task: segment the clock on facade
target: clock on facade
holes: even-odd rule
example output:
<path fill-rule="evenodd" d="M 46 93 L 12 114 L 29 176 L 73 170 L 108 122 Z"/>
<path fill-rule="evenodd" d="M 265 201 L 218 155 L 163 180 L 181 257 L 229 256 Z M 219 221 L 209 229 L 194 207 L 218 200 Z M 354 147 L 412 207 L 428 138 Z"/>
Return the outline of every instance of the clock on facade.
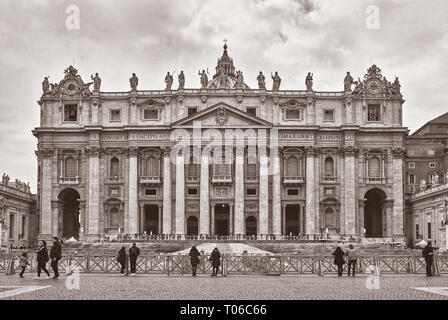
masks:
<path fill-rule="evenodd" d="M 76 94 L 78 87 L 78 83 L 76 81 L 72 80 L 69 80 L 65 82 L 64 87 L 64 92 L 70 95 L 72 95 Z"/>
<path fill-rule="evenodd" d="M 376 94 L 380 93 L 381 89 L 381 81 L 378 80 L 378 79 L 374 79 L 367 82 L 367 86 L 368 92 L 372 94 Z"/>

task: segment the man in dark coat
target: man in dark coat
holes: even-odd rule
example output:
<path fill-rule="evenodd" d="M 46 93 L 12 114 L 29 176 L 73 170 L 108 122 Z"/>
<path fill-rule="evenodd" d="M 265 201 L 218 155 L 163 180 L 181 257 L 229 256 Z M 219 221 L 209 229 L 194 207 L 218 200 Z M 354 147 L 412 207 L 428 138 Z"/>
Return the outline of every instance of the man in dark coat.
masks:
<path fill-rule="evenodd" d="M 215 247 L 211 254 L 210 259 L 213 268 L 213 272 L 211 276 L 217 276 L 219 270 L 220 262 L 220 253 L 218 248 L 216 247 Z"/>
<path fill-rule="evenodd" d="M 426 276 L 430 277 L 431 275 L 432 277 L 432 268 L 434 251 L 432 246 L 431 241 L 428 241 L 427 246 L 423 249 L 422 254 L 424 256 L 426 264 Z"/>
<path fill-rule="evenodd" d="M 192 276 L 196 276 L 197 266 L 200 262 L 199 258 L 200 254 L 196 246 L 193 246 L 189 252 L 190 260 L 192 268 Z"/>
<path fill-rule="evenodd" d="M 58 267 L 58 263 L 59 261 L 62 257 L 61 251 L 62 251 L 60 242 L 59 241 L 58 237 L 54 237 L 53 240 L 53 245 L 50 251 L 51 267 L 54 273 L 53 279 L 57 279 L 59 276 Z"/>
<path fill-rule="evenodd" d="M 129 251 L 130 267 L 131 271 L 130 275 L 133 276 L 135 276 L 136 270 L 136 262 L 140 252 L 139 248 L 136 245 L 136 243 L 133 243 L 133 245 L 130 249 Z"/>
<path fill-rule="evenodd" d="M 42 270 L 47 274 L 48 278 L 49 279 L 50 279 L 50 275 L 47 269 L 46 268 L 46 264 L 49 260 L 48 253 L 46 246 L 46 242 L 42 239 L 40 247 L 36 253 L 37 253 L 37 278 L 35 279 L 40 279 L 40 275 Z"/>

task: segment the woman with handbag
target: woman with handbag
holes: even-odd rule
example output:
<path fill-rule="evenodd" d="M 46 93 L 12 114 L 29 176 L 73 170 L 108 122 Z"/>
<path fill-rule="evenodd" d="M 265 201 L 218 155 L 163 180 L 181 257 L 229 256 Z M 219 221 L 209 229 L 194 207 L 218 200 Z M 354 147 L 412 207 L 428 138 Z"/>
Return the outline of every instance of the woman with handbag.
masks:
<path fill-rule="evenodd" d="M 345 263 L 344 254 L 343 250 L 339 247 L 337 247 L 335 251 L 331 254 L 335 257 L 334 260 L 334 264 L 337 265 L 338 271 L 338 276 L 342 276 L 343 270 L 343 266 Z"/>

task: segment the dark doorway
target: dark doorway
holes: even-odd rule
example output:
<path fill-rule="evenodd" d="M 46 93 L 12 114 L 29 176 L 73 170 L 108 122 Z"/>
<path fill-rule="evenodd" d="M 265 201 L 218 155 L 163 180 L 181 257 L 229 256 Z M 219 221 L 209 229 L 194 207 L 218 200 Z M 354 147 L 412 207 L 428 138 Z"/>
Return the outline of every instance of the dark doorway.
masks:
<path fill-rule="evenodd" d="M 216 204 L 215 207 L 215 234 L 220 235 L 229 235 L 229 218 L 230 208 L 228 204 Z"/>
<path fill-rule="evenodd" d="M 257 220 L 255 217 L 251 216 L 249 216 L 246 220 L 246 235 L 250 236 L 255 235 L 257 235 Z"/>
<path fill-rule="evenodd" d="M 364 227 L 366 230 L 365 236 L 371 238 L 379 238 L 383 237 L 383 220 L 384 204 L 386 197 L 383 191 L 376 189 L 372 189 L 367 192 L 365 196 L 364 221 Z"/>
<path fill-rule="evenodd" d="M 285 229 L 286 235 L 299 235 L 299 221 L 300 209 L 300 205 L 287 205 L 285 211 Z"/>
<path fill-rule="evenodd" d="M 190 235 L 198 235 L 198 221 L 197 217 L 193 216 L 190 216 L 187 220 L 187 234 Z"/>
<path fill-rule="evenodd" d="M 79 214 L 79 202 L 80 196 L 78 192 L 74 189 L 68 188 L 61 191 L 58 197 L 62 204 L 62 237 L 68 239 L 72 237 L 79 240 L 79 231 L 80 227 Z"/>
<path fill-rule="evenodd" d="M 144 231 L 148 234 L 156 235 L 159 234 L 159 207 L 156 205 L 149 204 L 151 205 L 145 205 L 144 208 L 145 215 L 144 226 Z"/>

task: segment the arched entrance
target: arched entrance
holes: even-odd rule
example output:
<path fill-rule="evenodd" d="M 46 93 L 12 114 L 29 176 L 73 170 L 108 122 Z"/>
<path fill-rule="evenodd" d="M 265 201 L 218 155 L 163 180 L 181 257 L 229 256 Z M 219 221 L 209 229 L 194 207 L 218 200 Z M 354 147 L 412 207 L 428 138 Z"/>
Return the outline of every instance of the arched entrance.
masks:
<path fill-rule="evenodd" d="M 257 220 L 254 216 L 250 216 L 246 218 L 246 235 L 250 236 L 255 235 L 257 235 Z"/>
<path fill-rule="evenodd" d="M 229 235 L 229 228 L 230 212 L 230 208 L 228 204 L 216 204 L 215 207 L 215 234 L 218 235 Z"/>
<path fill-rule="evenodd" d="M 300 205 L 292 204 L 287 204 L 285 210 L 285 234 L 288 235 L 295 235 L 293 236 L 299 235 L 300 229 L 300 224 L 299 226 L 300 221 L 299 217 L 300 213 Z"/>
<path fill-rule="evenodd" d="M 383 237 L 383 217 L 385 213 L 385 201 L 387 197 L 385 193 L 382 190 L 374 188 L 376 189 L 369 190 L 365 195 L 364 220 L 364 227 L 366 231 L 365 237 L 375 238 L 379 238 Z"/>
<path fill-rule="evenodd" d="M 147 204 L 145 205 L 144 206 L 144 218 L 145 216 L 144 225 L 144 232 L 145 230 L 148 235 L 155 235 L 160 234 L 159 229 L 159 209 L 158 205 L 152 204 Z"/>
<path fill-rule="evenodd" d="M 189 216 L 187 220 L 187 235 L 198 235 L 198 220 L 196 216 Z"/>
<path fill-rule="evenodd" d="M 75 189 L 68 188 L 61 191 L 58 197 L 62 204 L 62 237 L 68 239 L 72 237 L 79 239 L 80 220 L 79 217 L 79 201 L 80 197 L 79 193 Z"/>

